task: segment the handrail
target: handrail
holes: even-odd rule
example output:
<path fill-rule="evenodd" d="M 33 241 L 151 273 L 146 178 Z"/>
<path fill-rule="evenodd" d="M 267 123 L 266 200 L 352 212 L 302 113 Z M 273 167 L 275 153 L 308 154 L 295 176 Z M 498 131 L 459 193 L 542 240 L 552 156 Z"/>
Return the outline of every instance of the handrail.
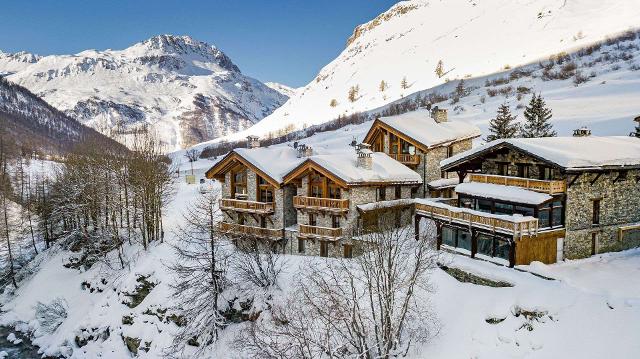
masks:
<path fill-rule="evenodd" d="M 399 153 L 401 154 L 396 153 L 394 154 L 389 153 L 388 156 L 404 164 L 419 164 L 420 160 L 420 158 L 418 155 L 404 154 Z"/>
<path fill-rule="evenodd" d="M 298 208 L 313 209 L 336 211 L 347 211 L 349 208 L 349 199 L 340 199 L 324 198 L 314 197 L 298 196 L 294 196 L 293 201 L 294 207 Z"/>
<path fill-rule="evenodd" d="M 274 202 L 261 202 L 245 200 L 231 199 L 221 199 L 220 203 L 220 207 L 223 208 L 243 211 L 250 212 L 255 212 L 270 213 L 274 211 Z"/>
<path fill-rule="evenodd" d="M 437 217 L 445 219 L 451 222 L 455 222 L 473 227 L 480 227 L 488 230 L 505 232 L 514 236 L 520 238 L 524 235 L 537 235 L 538 227 L 538 219 L 534 218 L 527 220 L 521 218 L 510 220 L 507 215 L 499 218 L 492 214 L 461 208 L 439 203 L 434 205 L 423 203 L 416 203 L 416 212 L 433 218 Z"/>
<path fill-rule="evenodd" d="M 247 235 L 259 237 L 264 238 L 280 238 L 283 234 L 282 229 L 277 229 L 257 227 L 225 222 L 220 222 L 220 229 L 225 232 L 229 232 L 234 234 Z"/>
<path fill-rule="evenodd" d="M 326 227 L 314 226 L 299 224 L 299 234 L 303 236 L 309 236 L 331 238 L 338 238 L 342 236 L 342 228 L 334 228 Z"/>
<path fill-rule="evenodd" d="M 566 192 L 566 185 L 565 181 L 557 180 L 541 180 L 507 176 L 474 173 L 470 173 L 469 178 L 470 182 L 486 183 L 521 187 L 532 190 L 545 193 L 552 194 L 562 193 Z"/>

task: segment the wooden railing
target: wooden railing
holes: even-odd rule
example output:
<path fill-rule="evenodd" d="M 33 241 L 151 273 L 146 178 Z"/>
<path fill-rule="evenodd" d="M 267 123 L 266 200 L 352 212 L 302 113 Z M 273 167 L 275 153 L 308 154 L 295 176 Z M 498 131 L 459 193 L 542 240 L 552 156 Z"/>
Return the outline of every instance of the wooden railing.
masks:
<path fill-rule="evenodd" d="M 259 213 L 263 213 L 265 214 L 274 212 L 274 202 L 260 202 L 244 200 L 232 199 L 222 199 L 220 202 L 220 208 L 225 209 L 239 211 L 244 212 Z"/>
<path fill-rule="evenodd" d="M 304 237 L 320 238 L 329 239 L 339 239 L 342 235 L 342 228 L 334 228 L 314 226 L 299 224 L 299 236 Z"/>
<path fill-rule="evenodd" d="M 487 183 L 521 187 L 535 191 L 551 194 L 564 193 L 566 190 L 566 182 L 559 180 L 540 180 L 506 176 L 470 173 L 468 181 L 482 183 Z"/>
<path fill-rule="evenodd" d="M 538 219 L 531 217 L 528 219 L 525 217 L 504 215 L 499 217 L 495 215 L 474 210 L 456 207 L 440 203 L 427 204 L 423 202 L 421 203 L 416 203 L 416 213 L 420 215 L 434 219 L 440 219 L 473 227 L 510 234 L 515 238 L 520 238 L 524 235 L 533 236 L 537 236 L 538 226 Z"/>
<path fill-rule="evenodd" d="M 275 229 L 256 227 L 244 225 L 234 223 L 220 222 L 220 229 L 225 232 L 233 234 L 240 235 L 252 236 L 262 238 L 269 238 L 273 239 L 282 238 L 283 234 L 282 229 Z"/>
<path fill-rule="evenodd" d="M 388 156 L 404 164 L 407 164 L 416 165 L 420 163 L 420 158 L 418 155 L 404 154 L 388 154 Z"/>
<path fill-rule="evenodd" d="M 315 197 L 295 196 L 293 199 L 293 204 L 295 208 L 304 209 L 312 209 L 330 211 L 348 211 L 349 207 L 349 199 L 339 199 L 323 198 Z"/>
<path fill-rule="evenodd" d="M 636 223 L 636 224 L 627 225 L 619 227 L 618 232 L 618 240 L 620 240 L 620 241 L 624 239 L 624 234 L 629 231 L 640 230 L 640 223 Z"/>

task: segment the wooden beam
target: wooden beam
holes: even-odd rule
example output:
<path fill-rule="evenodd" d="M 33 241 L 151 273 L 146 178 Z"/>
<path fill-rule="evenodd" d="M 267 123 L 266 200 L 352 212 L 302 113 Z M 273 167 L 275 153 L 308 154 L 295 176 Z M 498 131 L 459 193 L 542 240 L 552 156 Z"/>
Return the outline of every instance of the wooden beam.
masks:
<path fill-rule="evenodd" d="M 590 180 L 590 185 L 594 185 L 597 180 L 599 179 L 603 172 L 598 172 L 595 178 L 591 181 Z"/>
<path fill-rule="evenodd" d="M 568 183 L 567 188 L 570 188 L 576 181 L 581 175 L 581 173 L 579 173 L 575 175 L 572 180 Z"/>
<path fill-rule="evenodd" d="M 625 171 L 621 170 L 617 172 L 617 175 L 613 182 L 614 183 L 618 182 L 617 181 L 625 179 L 627 176 L 627 171 Z"/>

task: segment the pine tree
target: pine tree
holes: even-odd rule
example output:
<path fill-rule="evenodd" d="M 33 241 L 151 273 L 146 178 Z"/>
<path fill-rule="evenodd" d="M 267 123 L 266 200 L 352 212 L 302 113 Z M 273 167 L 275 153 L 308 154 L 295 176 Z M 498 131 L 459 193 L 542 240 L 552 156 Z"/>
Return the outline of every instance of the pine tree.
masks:
<path fill-rule="evenodd" d="M 638 121 L 638 125 L 635 128 L 635 132 L 633 132 L 629 135 L 634 136 L 637 138 L 640 138 L 640 116 L 636 118 L 635 121 Z"/>
<path fill-rule="evenodd" d="M 511 114 L 509 107 L 505 104 L 501 104 L 499 108 L 496 117 L 490 121 L 489 129 L 491 133 L 487 136 L 486 140 L 489 141 L 506 138 L 515 138 L 520 126 L 515 122 L 516 118 L 515 116 Z"/>
<path fill-rule="evenodd" d="M 388 83 L 387 85 L 386 81 L 382 80 L 379 85 L 379 88 L 380 92 L 384 92 L 388 87 Z"/>
<path fill-rule="evenodd" d="M 353 102 L 357 101 L 359 92 L 359 85 L 351 86 L 348 92 L 348 97 L 349 101 L 353 103 Z"/>
<path fill-rule="evenodd" d="M 558 135 L 549 121 L 552 117 L 552 113 L 550 109 L 546 107 L 546 103 L 540 94 L 537 96 L 534 94 L 528 106 L 526 107 L 524 112 L 525 122 L 521 132 L 521 136 L 527 138 L 550 137 L 554 137 Z"/>
<path fill-rule="evenodd" d="M 409 86 L 406 76 L 402 78 L 401 83 L 401 87 L 402 89 L 406 89 L 410 87 Z"/>

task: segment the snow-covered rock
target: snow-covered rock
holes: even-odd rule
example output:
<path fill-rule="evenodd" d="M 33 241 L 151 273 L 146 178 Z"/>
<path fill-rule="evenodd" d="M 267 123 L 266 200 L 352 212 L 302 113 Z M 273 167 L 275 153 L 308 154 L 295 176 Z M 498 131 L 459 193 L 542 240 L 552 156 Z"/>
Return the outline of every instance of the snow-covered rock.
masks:
<path fill-rule="evenodd" d="M 124 50 L 87 50 L 74 55 L 54 55 L 42 57 L 22 52 L 14 54 L 0 53 L 0 72 L 7 74 L 6 78 L 23 86 L 40 96 L 55 107 L 108 135 L 118 138 L 132 128 L 145 124 L 151 125 L 171 150 L 233 133 L 247 128 L 269 114 L 287 100 L 286 96 L 254 79 L 243 75 L 237 66 L 221 51 L 213 46 L 186 36 L 160 35 L 134 45 Z"/>

